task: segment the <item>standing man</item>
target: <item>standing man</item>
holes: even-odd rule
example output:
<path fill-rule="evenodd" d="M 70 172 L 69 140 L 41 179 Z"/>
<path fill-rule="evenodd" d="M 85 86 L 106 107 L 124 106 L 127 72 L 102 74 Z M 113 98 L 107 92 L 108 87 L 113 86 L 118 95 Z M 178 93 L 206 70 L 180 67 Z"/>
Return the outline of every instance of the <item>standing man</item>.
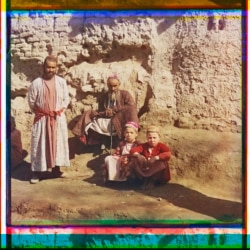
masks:
<path fill-rule="evenodd" d="M 56 75 L 57 69 L 57 57 L 50 55 L 45 58 L 43 66 L 43 76 L 35 79 L 31 84 L 28 90 L 28 103 L 31 110 L 35 115 L 32 128 L 31 145 L 31 169 L 33 173 L 30 182 L 34 184 L 40 181 L 42 177 L 42 172 L 48 171 L 52 172 L 53 177 L 61 177 L 63 174 L 60 169 L 61 166 L 70 166 L 67 123 L 65 113 L 65 111 L 69 103 L 69 95 L 66 80 Z"/>

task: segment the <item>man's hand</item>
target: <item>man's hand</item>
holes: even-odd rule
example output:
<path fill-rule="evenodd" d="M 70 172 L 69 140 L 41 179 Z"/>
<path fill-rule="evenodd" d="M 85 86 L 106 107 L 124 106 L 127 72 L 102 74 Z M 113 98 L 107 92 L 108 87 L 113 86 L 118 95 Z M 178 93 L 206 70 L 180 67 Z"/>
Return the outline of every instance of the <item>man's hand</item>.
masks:
<path fill-rule="evenodd" d="M 93 110 L 92 109 L 90 116 L 90 117 L 92 120 L 96 117 L 100 115 L 99 114 L 97 111 Z"/>
<path fill-rule="evenodd" d="M 112 117 L 114 114 L 113 110 L 109 108 L 107 108 L 105 112 L 106 112 L 106 117 Z"/>

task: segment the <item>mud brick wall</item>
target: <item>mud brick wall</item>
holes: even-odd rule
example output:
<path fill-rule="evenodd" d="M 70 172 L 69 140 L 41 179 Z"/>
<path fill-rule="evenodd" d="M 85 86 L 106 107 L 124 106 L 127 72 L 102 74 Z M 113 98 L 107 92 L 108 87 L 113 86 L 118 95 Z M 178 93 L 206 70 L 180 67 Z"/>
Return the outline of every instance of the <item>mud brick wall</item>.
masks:
<path fill-rule="evenodd" d="M 242 20 L 240 11 L 226 10 L 207 11 L 159 11 L 155 13 L 139 11 L 131 15 L 125 12 L 92 12 L 84 11 L 52 12 L 35 12 L 37 11 L 10 13 L 10 49 L 11 63 L 10 67 L 11 77 L 11 113 L 17 117 L 19 126 L 23 126 L 24 130 L 30 128 L 31 115 L 27 105 L 27 89 L 31 81 L 40 74 L 44 57 L 49 54 L 56 54 L 59 58 L 59 74 L 67 79 L 70 92 L 71 102 L 66 116 L 70 120 L 84 109 L 88 109 L 96 106 L 96 97 L 105 89 L 107 77 L 113 73 L 117 73 L 122 83 L 122 88 L 128 89 L 136 99 L 141 125 L 154 122 L 158 125 L 167 124 L 183 128 L 194 128 L 233 132 L 241 132 L 242 122 L 242 88 L 244 84 L 242 70 Z"/>

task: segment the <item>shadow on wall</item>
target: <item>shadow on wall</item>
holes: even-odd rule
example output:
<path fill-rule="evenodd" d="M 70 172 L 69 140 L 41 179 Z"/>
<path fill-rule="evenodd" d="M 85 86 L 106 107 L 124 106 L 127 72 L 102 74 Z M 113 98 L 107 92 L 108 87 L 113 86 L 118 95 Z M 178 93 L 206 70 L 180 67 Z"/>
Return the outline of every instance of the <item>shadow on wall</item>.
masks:
<path fill-rule="evenodd" d="M 142 108 L 141 106 L 138 112 L 138 118 L 139 118 L 144 114 L 149 112 L 150 111 L 149 106 L 149 102 L 152 97 L 154 97 L 154 94 L 152 88 L 148 83 L 147 86 L 147 90 L 145 99 Z"/>
<path fill-rule="evenodd" d="M 157 27 L 157 31 L 158 35 L 160 35 L 173 25 L 174 25 L 179 17 L 174 17 L 171 19 L 165 20 L 160 23 L 159 24 Z"/>
<path fill-rule="evenodd" d="M 153 54 L 152 48 L 150 45 L 146 44 L 141 45 L 140 43 L 131 45 L 125 44 L 121 42 L 125 37 L 124 30 L 119 34 L 112 34 L 112 37 L 108 38 L 108 34 L 114 33 L 112 31 L 115 27 L 119 27 L 124 23 L 130 22 L 130 20 L 136 20 L 136 11 L 132 11 L 129 17 L 122 11 L 118 16 L 116 12 L 102 11 L 98 11 L 92 16 L 87 14 L 83 12 L 74 12 L 71 19 L 69 20 L 68 24 L 71 28 L 71 32 L 69 34 L 69 39 L 74 40 L 78 35 L 83 34 L 93 34 L 89 32 L 95 29 L 95 25 L 100 27 L 105 35 L 104 39 L 99 40 L 95 46 L 92 41 L 88 39 L 84 39 L 84 44 L 82 45 L 82 49 L 88 51 L 87 56 L 82 53 L 78 55 L 77 64 L 84 62 L 93 63 L 93 64 L 97 61 L 102 60 L 103 63 L 108 63 L 120 61 L 125 61 L 131 58 L 136 57 L 138 61 L 142 61 L 142 64 L 145 69 L 150 72 L 151 68 L 148 64 L 148 56 Z M 160 24 L 157 30 L 160 33 L 174 23 L 164 22 Z M 138 22 L 141 22 L 140 17 L 138 17 Z M 100 51 L 100 47 L 102 48 Z"/>
<path fill-rule="evenodd" d="M 12 70 L 14 74 L 17 74 L 21 72 L 27 77 L 26 81 L 33 81 L 36 77 L 41 75 L 42 71 L 42 67 L 41 63 L 38 63 L 44 58 L 38 58 L 28 59 L 24 61 L 19 58 L 15 56 L 14 55 L 11 59 L 11 62 L 13 66 L 13 68 Z"/>

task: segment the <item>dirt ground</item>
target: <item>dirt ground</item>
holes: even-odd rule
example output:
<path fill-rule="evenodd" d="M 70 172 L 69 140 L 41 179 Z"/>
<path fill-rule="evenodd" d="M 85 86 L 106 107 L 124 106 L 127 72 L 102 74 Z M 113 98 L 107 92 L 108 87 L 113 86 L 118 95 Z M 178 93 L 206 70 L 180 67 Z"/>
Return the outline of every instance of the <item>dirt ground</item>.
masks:
<path fill-rule="evenodd" d="M 162 141 L 166 142 L 170 147 L 173 155 L 170 164 L 172 178 L 169 183 L 147 190 L 142 190 L 139 183 L 129 182 L 103 184 L 100 166 L 108 152 L 100 152 L 99 147 L 83 147 L 74 136 L 70 135 L 69 139 L 71 166 L 63 169 L 66 175 L 62 178 L 52 179 L 48 172 L 46 178 L 36 184 L 29 184 L 31 175 L 29 154 L 25 159 L 24 164 L 11 171 L 9 186 L 10 199 L 8 221 L 12 225 L 149 225 L 197 223 L 241 223 L 243 219 L 244 202 L 243 198 L 241 174 L 242 161 L 241 134 L 199 130 L 172 128 L 162 128 L 166 135 L 163 131 Z M 30 139 L 28 135 L 24 135 L 23 147 L 29 151 L 28 145 Z M 208 157 L 204 164 L 204 159 L 200 155 L 208 154 L 211 156 L 211 147 L 214 151 L 212 157 Z M 226 161 L 230 162 L 231 166 L 225 166 Z M 140 139 L 144 139 L 142 130 Z M 196 159 L 191 158 L 196 155 Z"/>

